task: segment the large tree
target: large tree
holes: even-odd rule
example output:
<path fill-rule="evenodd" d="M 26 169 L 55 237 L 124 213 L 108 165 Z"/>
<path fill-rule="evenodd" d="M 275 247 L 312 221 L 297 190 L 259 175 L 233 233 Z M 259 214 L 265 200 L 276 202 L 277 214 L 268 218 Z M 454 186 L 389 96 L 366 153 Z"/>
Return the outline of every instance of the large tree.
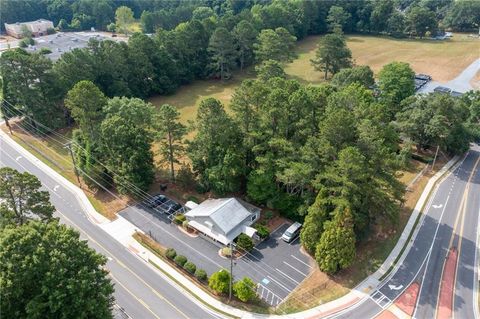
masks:
<path fill-rule="evenodd" d="M 378 78 L 379 81 L 380 97 L 390 109 L 391 116 L 393 116 L 398 109 L 401 101 L 407 97 L 413 95 L 415 90 L 414 79 L 415 74 L 408 63 L 400 62 L 392 62 L 384 66 L 379 73 Z"/>
<path fill-rule="evenodd" d="M 51 128 L 57 128 L 64 125 L 64 113 L 60 105 L 60 92 L 57 80 L 52 71 L 52 62 L 43 55 L 36 53 L 31 54 L 22 49 L 15 49 L 4 52 L 0 58 L 0 72 L 3 82 L 3 97 L 9 104 L 14 105 L 17 110 L 26 114 L 31 120 L 33 126 L 40 130 L 41 129 L 36 122 L 38 122 Z"/>
<path fill-rule="evenodd" d="M 330 30 L 335 32 L 338 33 L 342 33 L 343 29 L 351 15 L 342 8 L 343 7 L 337 6 L 332 6 L 329 10 L 328 17 L 327 15 L 327 20 L 329 27 Z"/>
<path fill-rule="evenodd" d="M 433 12 L 427 8 L 423 7 L 414 7 L 408 11 L 406 16 L 407 28 L 410 32 L 412 34 L 421 38 L 425 36 L 428 31 L 432 35 L 435 33 L 438 27 L 438 22 Z"/>
<path fill-rule="evenodd" d="M 256 59 L 259 61 L 263 61 L 269 59 L 281 62 L 290 62 L 295 56 L 294 48 L 296 37 L 291 35 L 285 28 L 280 27 L 274 30 L 270 29 L 265 29 L 260 32 L 257 38 L 257 43 L 254 44 L 254 48 Z"/>
<path fill-rule="evenodd" d="M 335 216 L 332 221 L 327 221 L 325 224 L 325 231 L 323 232 L 316 248 L 315 258 L 321 270 L 329 274 L 333 274 L 339 270 L 344 269 L 352 265 L 355 260 L 355 245 L 356 241 L 353 226 L 352 217 L 348 206 L 338 206 L 334 214 Z"/>
<path fill-rule="evenodd" d="M 160 108 L 154 124 L 157 130 L 156 138 L 159 142 L 160 146 L 160 153 L 164 160 L 168 161 L 170 165 L 170 172 L 171 180 L 175 181 L 175 175 L 174 164 L 180 163 L 179 159 L 183 155 L 185 150 L 182 141 L 187 131 L 186 127 L 179 122 L 180 112 L 174 107 L 168 104 L 164 104 Z"/>
<path fill-rule="evenodd" d="M 153 138 L 150 129 L 152 117 L 151 107 L 140 99 L 118 98 L 114 98 L 109 101 L 105 109 L 107 113 L 105 119 L 101 125 L 101 135 L 102 139 L 101 146 L 106 159 L 106 165 L 113 176 L 113 179 L 120 193 L 129 194 L 138 196 L 138 188 L 145 191 L 149 188 L 154 179 L 154 173 L 153 154 L 151 150 L 151 145 Z"/>
<path fill-rule="evenodd" d="M 103 267 L 107 261 L 105 257 L 96 253 L 93 249 L 89 248 L 86 241 L 80 240 L 79 233 L 70 228 L 55 221 L 48 223 L 42 223 L 38 221 L 32 221 L 24 225 L 7 227 L 0 232 L 0 281 L 2 288 L 2 298 L 0 298 L 0 307 L 2 311 L 2 317 L 17 318 L 112 318 L 113 294 L 114 289 L 107 272 Z"/>
<path fill-rule="evenodd" d="M 116 30 L 127 35 L 130 32 L 132 25 L 135 21 L 134 17 L 133 12 L 129 7 L 125 6 L 120 6 L 122 7 L 118 7 L 115 13 L 116 29 Z"/>
<path fill-rule="evenodd" d="M 353 83 L 358 83 L 368 88 L 374 85 L 374 76 L 372 71 L 369 66 L 356 66 L 352 68 L 345 68 L 341 70 L 336 74 L 333 77 L 331 82 L 332 84 L 341 88 L 345 87 Z"/>
<path fill-rule="evenodd" d="M 344 37 L 338 34 L 328 34 L 321 39 L 316 52 L 316 58 L 310 61 L 316 70 L 324 72 L 324 78 L 327 79 L 328 73 L 335 74 L 343 68 L 347 68 L 352 66 L 352 57 L 350 49 L 347 46 Z"/>
<path fill-rule="evenodd" d="M 65 100 L 65 104 L 70 111 L 73 117 L 78 124 L 83 133 L 93 142 L 97 142 L 99 138 L 99 127 L 104 116 L 103 109 L 107 102 L 107 98 L 105 96 L 99 89 L 99 88 L 89 81 L 80 81 L 68 92 Z"/>
<path fill-rule="evenodd" d="M 33 175 L 26 172 L 21 173 L 14 169 L 8 167 L 0 168 L 0 226 L 4 226 L 8 224 L 12 224 L 21 225 L 32 219 L 51 220 L 55 208 L 50 204 L 49 197 L 49 193 L 40 189 L 41 185 L 40 181 Z"/>
<path fill-rule="evenodd" d="M 251 63 L 253 59 L 253 46 L 255 42 L 258 32 L 250 22 L 246 20 L 241 20 L 235 27 L 233 31 L 234 36 L 238 46 L 238 57 L 240 64 L 240 69 L 243 69 L 245 65 L 247 65 Z"/>
<path fill-rule="evenodd" d="M 210 39 L 209 44 L 208 50 L 211 55 L 210 57 L 211 61 L 210 67 L 214 75 L 220 76 L 221 80 L 225 80 L 231 76 L 231 70 L 235 65 L 235 61 L 237 52 L 232 34 L 225 28 L 221 27 L 215 30 Z"/>
<path fill-rule="evenodd" d="M 207 190 L 212 190 L 221 194 L 240 190 L 241 185 L 244 174 L 244 164 L 241 143 L 241 136 L 237 128 L 232 120 L 225 111 L 223 105 L 217 100 L 213 98 L 207 98 L 200 103 L 195 124 L 197 130 L 197 134 L 188 146 L 188 154 L 192 162 L 192 166 L 194 170 L 199 176 L 201 185 Z"/>

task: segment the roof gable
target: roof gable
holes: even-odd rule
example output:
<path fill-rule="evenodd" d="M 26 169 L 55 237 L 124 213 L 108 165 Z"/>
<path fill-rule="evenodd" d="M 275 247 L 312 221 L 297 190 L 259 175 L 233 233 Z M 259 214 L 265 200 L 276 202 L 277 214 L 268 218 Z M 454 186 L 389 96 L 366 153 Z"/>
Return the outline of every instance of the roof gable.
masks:
<path fill-rule="evenodd" d="M 221 199 L 210 199 L 203 202 L 197 207 L 186 213 L 185 215 L 190 218 L 201 217 L 206 217 L 215 223 L 225 236 L 226 235 L 242 223 L 246 219 L 258 210 L 256 207 L 238 199 L 234 198 L 225 198 Z"/>

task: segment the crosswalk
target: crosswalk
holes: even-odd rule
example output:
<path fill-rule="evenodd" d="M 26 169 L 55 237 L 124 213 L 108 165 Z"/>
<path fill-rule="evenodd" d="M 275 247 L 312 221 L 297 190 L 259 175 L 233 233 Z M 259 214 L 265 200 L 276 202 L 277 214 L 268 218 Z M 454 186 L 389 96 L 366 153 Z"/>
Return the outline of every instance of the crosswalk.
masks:
<path fill-rule="evenodd" d="M 278 304 L 282 302 L 282 298 L 281 298 L 275 294 L 269 289 L 261 284 L 257 284 L 257 293 L 259 297 L 274 307 L 278 305 Z"/>
<path fill-rule="evenodd" d="M 386 309 L 392 302 L 393 301 L 380 291 L 378 290 L 374 292 L 370 297 L 373 301 L 383 309 Z"/>

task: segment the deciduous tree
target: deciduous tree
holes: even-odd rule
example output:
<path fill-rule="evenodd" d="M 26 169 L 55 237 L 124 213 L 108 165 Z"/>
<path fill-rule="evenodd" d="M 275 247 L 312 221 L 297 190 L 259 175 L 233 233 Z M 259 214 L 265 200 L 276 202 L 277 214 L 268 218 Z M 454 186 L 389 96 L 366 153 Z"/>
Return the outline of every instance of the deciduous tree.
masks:
<path fill-rule="evenodd" d="M 48 223 L 42 223 L 35 220 L 23 225 L 7 227 L 0 232 L 0 281 L 2 285 L 2 296 L 0 303 L 3 317 L 12 318 L 112 318 L 113 295 L 114 289 L 105 269 L 106 258 L 87 246 L 87 242 L 79 239 L 79 233 L 70 228 L 55 221 Z"/>

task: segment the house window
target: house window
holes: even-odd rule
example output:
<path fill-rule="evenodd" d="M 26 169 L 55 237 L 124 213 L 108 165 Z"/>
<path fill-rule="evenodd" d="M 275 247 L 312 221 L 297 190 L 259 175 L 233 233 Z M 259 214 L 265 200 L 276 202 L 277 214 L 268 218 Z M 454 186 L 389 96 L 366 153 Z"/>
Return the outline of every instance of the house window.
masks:
<path fill-rule="evenodd" d="M 257 216 L 257 214 L 253 214 L 251 218 L 251 220 L 252 222 L 256 220 Z"/>

